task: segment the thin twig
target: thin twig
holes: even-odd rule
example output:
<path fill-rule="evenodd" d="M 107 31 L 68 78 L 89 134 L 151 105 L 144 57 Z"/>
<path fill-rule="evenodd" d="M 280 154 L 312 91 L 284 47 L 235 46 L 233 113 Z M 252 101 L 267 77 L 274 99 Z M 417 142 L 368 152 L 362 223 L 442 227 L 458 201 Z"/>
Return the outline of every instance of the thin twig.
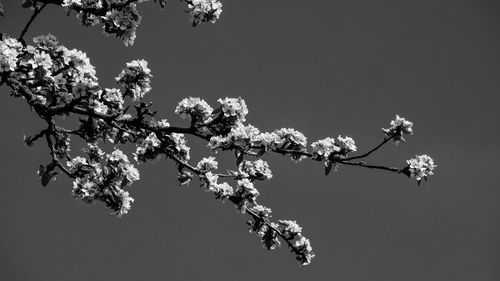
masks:
<path fill-rule="evenodd" d="M 258 215 L 257 213 L 250 209 L 248 209 L 245 211 L 255 219 L 261 221 L 278 234 L 291 248 L 295 250 L 295 248 L 292 242 L 280 231 L 275 227 L 266 219 Z M 171 153 L 169 156 L 171 158 L 180 165 L 184 167 L 185 167 L 199 176 L 204 174 L 204 173 L 193 166 L 184 161 L 183 161 Z M 239 203 L 235 201 L 230 199 L 231 202 L 237 205 Z"/>
<path fill-rule="evenodd" d="M 131 4 L 135 2 L 138 2 L 138 0 L 128 0 L 128 1 L 122 4 L 111 4 L 111 8 L 116 8 L 121 10 L 122 9 Z"/>
<path fill-rule="evenodd" d="M 74 175 L 65 168 L 59 160 L 55 152 L 55 148 L 53 143 L 51 139 L 51 133 L 52 129 L 51 127 L 46 130 L 46 134 L 45 134 L 48 146 L 49 146 L 50 152 L 51 155 L 54 162 L 58 168 L 71 178 L 74 178 Z"/>
<path fill-rule="evenodd" d="M 289 150 L 287 149 L 275 149 L 272 151 L 282 154 L 294 154 L 309 157 L 307 158 L 311 158 L 313 155 L 313 154 L 306 151 Z"/>
<path fill-rule="evenodd" d="M 368 156 L 372 153 L 377 150 L 390 140 L 394 138 L 394 135 L 388 138 L 384 138 L 384 139 L 381 143 L 371 150 L 361 155 L 347 158 L 344 159 L 344 161 L 346 161 L 363 158 Z"/>
<path fill-rule="evenodd" d="M 256 219 L 257 219 L 263 222 L 270 228 L 278 234 L 291 248 L 295 250 L 295 248 L 293 244 L 290 241 L 283 233 L 273 226 L 272 226 L 270 222 L 269 222 L 265 219 L 259 216 L 257 213 L 250 209 L 247 209 L 246 212 Z"/>
<path fill-rule="evenodd" d="M 38 15 L 44 9 L 47 4 L 48 3 L 44 3 L 40 8 L 36 8 L 36 6 L 33 14 L 24 28 L 21 33 L 18 39 L 18 41 L 24 41 L 23 38 L 26 33 L 28 30 L 30 26 L 34 20 Z"/>
<path fill-rule="evenodd" d="M 347 165 L 364 167 L 365 168 L 375 169 L 391 171 L 392 172 L 401 173 L 402 169 L 393 167 L 382 166 L 380 165 L 372 165 L 366 164 L 366 163 L 361 161 L 359 162 L 347 162 L 344 160 L 340 160 L 339 163 Z"/>
<path fill-rule="evenodd" d="M 25 141 L 28 146 L 32 146 L 38 139 L 46 135 L 47 131 L 47 129 L 43 129 L 37 134 L 31 137 L 26 138 Z"/>

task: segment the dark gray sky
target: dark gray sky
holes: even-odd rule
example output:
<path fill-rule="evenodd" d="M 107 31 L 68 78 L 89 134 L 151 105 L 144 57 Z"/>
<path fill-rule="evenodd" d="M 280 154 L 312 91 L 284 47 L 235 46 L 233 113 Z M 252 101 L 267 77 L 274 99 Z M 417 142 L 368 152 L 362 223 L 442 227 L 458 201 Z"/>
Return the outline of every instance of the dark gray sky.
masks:
<path fill-rule="evenodd" d="M 497 178 L 499 167 L 498 132 L 500 76 L 500 6 L 497 0 L 450 0 L 252 1 L 225 0 L 221 20 L 216 24 L 191 28 L 182 4 L 170 0 L 168 10 L 162 12 L 151 3 L 139 5 L 143 18 L 135 46 L 126 48 L 119 40 L 104 36 L 99 27 L 87 28 L 80 26 L 74 16 L 66 17 L 63 8 L 50 5 L 36 21 L 28 37 L 51 32 L 66 46 L 87 52 L 103 86 L 114 87 L 114 78 L 128 61 L 138 58 L 148 59 L 154 76 L 153 89 L 146 97 L 174 124 L 184 124 L 173 112 L 178 101 L 187 96 L 201 96 L 214 106 L 218 97 L 243 97 L 249 107 L 248 121 L 263 131 L 292 126 L 308 136 L 309 142 L 329 136 L 348 135 L 355 139 L 360 150 L 364 152 L 382 139 L 381 130 L 398 113 L 414 122 L 415 135 L 402 145 L 385 147 L 369 160 L 373 163 L 400 165 L 416 154 L 430 154 L 438 164 L 436 175 L 420 187 L 405 177 L 384 172 L 345 167 L 325 178 L 320 163 L 308 161 L 296 165 L 286 158 L 273 155 L 267 157 L 274 174 L 273 180 L 257 186 L 261 193 L 261 203 L 272 208 L 276 219 L 296 219 L 315 248 L 316 258 L 309 267 L 299 267 L 286 246 L 271 253 L 262 248 L 257 236 L 248 233 L 245 222 L 248 218 L 240 215 L 228 204 L 222 205 L 200 189 L 195 181 L 188 189 L 177 186 L 174 164 L 166 161 L 140 166 L 142 180 L 129 189 L 136 200 L 130 213 L 121 219 L 111 216 L 103 205 L 87 206 L 71 198 L 71 181 L 63 177 L 43 189 L 35 173 L 39 164 L 49 160 L 46 146 L 25 147 L 21 137 L 38 132 L 42 124 L 23 102 L 10 97 L 7 87 L 0 88 L 0 116 L 2 131 L 0 174 L 0 280 L 7 280 L 269 280 L 482 281 L 500 280 L 500 191 Z M 3 0 L 7 17 L 0 19 L 0 31 L 17 37 L 30 14 L 15 1 Z M 193 162 L 210 153 L 200 141 L 190 139 Z"/>

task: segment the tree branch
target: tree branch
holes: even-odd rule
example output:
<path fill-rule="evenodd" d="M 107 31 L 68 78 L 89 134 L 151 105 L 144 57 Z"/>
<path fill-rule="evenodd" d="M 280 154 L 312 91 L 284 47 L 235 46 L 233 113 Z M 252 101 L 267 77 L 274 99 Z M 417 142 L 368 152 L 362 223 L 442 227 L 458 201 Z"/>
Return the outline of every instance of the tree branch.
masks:
<path fill-rule="evenodd" d="M 363 158 L 369 156 L 369 155 L 377 150 L 385 144 L 390 140 L 394 138 L 394 135 L 392 135 L 392 136 L 388 138 L 386 137 L 381 143 L 371 150 L 361 155 L 352 157 L 345 158 L 344 161 L 346 161 L 358 159 Z"/>
<path fill-rule="evenodd" d="M 372 165 L 366 164 L 366 163 L 361 161 L 359 162 L 348 162 L 344 160 L 340 160 L 342 161 L 338 161 L 338 163 L 345 164 L 345 165 L 358 166 L 366 168 L 374 169 L 385 170 L 393 172 L 400 173 L 402 172 L 402 169 L 393 167 L 390 167 L 378 165 Z"/>
<path fill-rule="evenodd" d="M 290 239 L 286 236 L 279 230 L 272 225 L 268 220 L 258 215 L 257 213 L 250 209 L 246 209 L 246 212 L 250 215 L 255 219 L 261 221 L 274 231 L 295 251 L 295 247 L 291 241 L 289 241 L 294 239 Z M 171 158 L 174 160 L 174 161 L 183 167 L 185 167 L 194 173 L 199 176 L 204 175 L 204 173 L 193 166 L 186 162 L 181 160 L 177 157 L 171 153 L 167 156 Z M 236 205 L 240 204 L 239 203 L 235 198 L 230 197 L 229 200 Z"/>
<path fill-rule="evenodd" d="M 45 7 L 47 4 L 48 3 L 44 3 L 40 8 L 35 7 L 33 15 L 31 17 L 28 22 L 25 26 L 20 35 L 18 39 L 19 41 L 24 42 L 24 40 L 23 38 L 30 26 L 34 20 L 40 13 Z"/>
<path fill-rule="evenodd" d="M 46 129 L 46 135 L 45 133 L 47 144 L 50 150 L 50 153 L 54 162 L 58 168 L 71 178 L 74 178 L 74 175 L 66 169 L 66 167 L 61 163 L 56 154 L 54 145 L 51 138 L 52 133 L 54 129 L 54 125 L 51 120 L 49 121 L 48 119 L 49 126 L 50 127 Z"/>

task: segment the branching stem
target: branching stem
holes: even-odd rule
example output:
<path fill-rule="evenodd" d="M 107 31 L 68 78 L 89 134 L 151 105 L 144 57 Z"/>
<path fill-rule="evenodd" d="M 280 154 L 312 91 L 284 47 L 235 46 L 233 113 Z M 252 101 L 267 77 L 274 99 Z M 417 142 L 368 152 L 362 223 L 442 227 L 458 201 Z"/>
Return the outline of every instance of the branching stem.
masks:
<path fill-rule="evenodd" d="M 375 169 L 384 170 L 390 171 L 398 173 L 401 173 L 402 169 L 393 167 L 390 167 L 378 165 L 372 165 L 366 164 L 366 163 L 361 161 L 359 162 L 348 162 L 344 160 L 340 161 L 339 162 L 339 163 L 347 165 L 364 167 L 365 168 Z"/>
<path fill-rule="evenodd" d="M 35 6 L 33 14 L 25 26 L 20 35 L 18 39 L 19 41 L 24 42 L 24 40 L 23 38 L 26 33 L 34 20 L 46 6 L 48 4 L 46 3 L 45 3 L 39 8 Z"/>
<path fill-rule="evenodd" d="M 374 148 L 367 152 L 361 155 L 352 157 L 346 158 L 343 160 L 346 161 L 353 160 L 367 157 L 368 156 L 372 153 L 379 149 L 380 148 L 390 140 L 394 138 L 395 135 L 390 136 L 392 137 L 387 138 L 387 137 L 378 145 Z"/>

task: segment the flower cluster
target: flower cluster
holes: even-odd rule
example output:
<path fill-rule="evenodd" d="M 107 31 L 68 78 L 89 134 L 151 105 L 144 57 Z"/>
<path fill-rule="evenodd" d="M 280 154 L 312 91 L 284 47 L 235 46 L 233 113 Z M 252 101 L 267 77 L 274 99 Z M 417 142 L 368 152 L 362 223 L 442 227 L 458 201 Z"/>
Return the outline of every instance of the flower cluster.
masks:
<path fill-rule="evenodd" d="M 200 180 L 202 183 L 202 187 L 203 187 L 207 188 L 204 190 L 212 192 L 215 194 L 216 199 L 225 200 L 229 198 L 234 195 L 234 191 L 231 185 L 230 186 L 227 182 L 219 183 L 218 182 L 219 175 L 214 175 L 212 172 L 208 171 L 200 175 Z"/>
<path fill-rule="evenodd" d="M 344 156 L 351 152 L 356 152 L 357 148 L 353 139 L 347 136 L 343 137 L 339 135 L 337 140 L 329 137 L 324 139 L 322 139 L 312 143 L 311 146 L 313 149 L 313 156 L 314 158 L 323 160 L 331 158 L 330 155 L 339 155 Z"/>
<path fill-rule="evenodd" d="M 296 221 L 286 220 L 279 220 L 279 223 L 284 227 L 283 232 L 284 235 L 291 238 L 292 239 L 294 239 L 296 236 L 301 235 L 302 229 L 303 228 L 299 226 Z"/>
<path fill-rule="evenodd" d="M 305 152 L 307 145 L 307 138 L 300 132 L 292 128 L 283 128 L 274 132 L 278 137 L 280 141 L 276 144 L 276 148 L 279 149 L 291 151 L 291 158 L 296 161 L 302 160 L 306 156 L 301 155 L 300 152 Z"/>
<path fill-rule="evenodd" d="M 79 20 L 83 26 L 93 26 L 100 23 L 103 24 L 103 32 L 107 35 L 112 35 L 123 40 L 126 46 L 133 45 L 136 38 L 136 31 L 141 22 L 141 16 L 137 10 L 137 3 L 147 2 L 149 0 L 128 1 L 130 0 L 62 0 L 61 6 L 65 7 L 70 11 L 75 11 Z M 219 0 L 184 0 L 187 4 L 187 12 L 194 27 L 200 23 L 205 22 L 215 23 L 220 17 L 222 12 L 222 5 Z M 23 2 L 23 7 L 34 7 L 38 2 L 29 0 Z M 160 4 L 161 9 L 165 9 L 167 0 L 154 0 Z"/>
<path fill-rule="evenodd" d="M 356 157 L 346 157 L 349 153 L 358 151 L 354 140 L 348 137 L 327 138 L 311 143 L 312 153 L 307 151 L 307 139 L 303 134 L 292 128 L 284 128 L 270 132 L 261 133 L 259 129 L 245 122 L 248 109 L 244 100 L 240 98 L 219 99 L 220 106 L 214 110 L 203 99 L 190 97 L 181 101 L 174 112 L 184 118 L 191 117 L 191 127 L 171 127 L 166 119 L 156 120 L 156 112 L 150 110 L 151 103 L 140 102 L 134 106 L 136 114 L 129 112 L 124 97 L 129 96 L 133 102 L 138 101 L 151 90 L 150 81 L 152 75 L 145 60 L 130 61 L 116 79 L 117 83 L 125 88 L 124 93 L 119 89 L 102 87 L 98 84 L 95 70 L 84 52 L 77 50 L 70 50 L 60 45 L 53 35 L 35 37 L 33 46 L 25 46 L 15 39 L 4 37 L 0 43 L 0 74 L 3 82 L 13 89 L 14 96 L 23 97 L 36 113 L 48 122 L 48 127 L 35 136 L 26 138 L 26 144 L 31 145 L 39 138 L 46 139 L 52 157 L 50 163 L 41 166 L 38 173 L 44 186 L 61 171 L 73 178 L 73 196 L 85 202 L 102 201 L 119 216 L 126 214 L 134 200 L 125 189 L 140 178 L 139 172 L 124 153 L 115 147 L 113 153 L 105 154 L 98 145 L 108 139 L 116 146 L 127 143 L 136 144 L 134 159 L 138 162 L 144 162 L 166 156 L 177 163 L 180 185 L 188 185 L 196 174 L 203 188 L 222 201 L 228 201 L 235 205 L 239 212 L 249 214 L 255 221 L 249 222 L 250 230 L 258 234 L 266 249 L 275 249 L 283 241 L 287 242 L 302 264 L 309 264 L 314 256 L 309 240 L 302 235 L 302 229 L 295 221 L 289 220 L 270 221 L 271 210 L 257 203 L 257 199 L 260 194 L 255 186 L 258 180 L 269 180 L 273 176 L 268 164 L 259 157 L 270 151 L 290 156 L 294 161 L 306 158 L 325 162 L 325 173 L 341 164 L 392 171 L 416 178 L 418 183 L 432 174 L 436 166 L 429 156 L 421 155 L 407 161 L 407 166 L 401 169 L 367 164 L 363 161 L 358 162 L 353 160 L 366 157 L 387 142 L 387 138 L 378 146 L 366 153 Z M 194 166 L 188 163 L 190 152 L 184 132 L 208 141 L 208 146 L 213 149 L 231 150 L 235 151 L 237 171 L 228 170 L 226 174 L 214 173 L 220 165 L 213 156 L 204 158 Z M 66 0 L 63 5 L 88 13 L 82 7 L 100 2 L 103 6 L 94 6 L 94 12 L 110 9 L 119 13 L 127 11 L 119 7 L 125 0 L 98 1 Z M 404 141 L 403 135 L 412 134 L 412 123 L 397 115 L 389 129 L 384 129 L 385 135 L 396 142 Z M 70 157 L 70 136 L 78 136 L 88 143 L 87 157 Z M 58 117 L 79 115 L 79 128 L 69 130 L 63 127 Z M 120 20 L 111 20 L 112 16 L 102 15 L 104 21 L 112 21 L 117 26 L 128 25 Z M 231 178 L 231 182 L 218 182 L 219 178 Z M 253 162 L 244 157 L 256 157 Z"/>
<path fill-rule="evenodd" d="M 185 134 L 176 133 L 172 133 L 169 137 L 169 138 L 172 142 L 169 146 L 168 148 L 171 149 L 173 155 L 178 156 L 180 160 L 187 161 L 190 159 L 190 149 L 191 148 L 186 145 L 187 141 L 184 135 Z"/>
<path fill-rule="evenodd" d="M 302 229 L 295 221 L 289 220 L 279 220 L 279 223 L 267 222 L 267 219 L 270 217 L 271 209 L 258 205 L 257 205 L 250 209 L 260 218 L 254 218 L 254 221 L 247 222 L 250 232 L 256 232 L 261 238 L 264 247 L 271 251 L 282 244 L 279 239 L 280 236 L 287 241 L 292 248 L 292 252 L 296 253 L 296 258 L 302 265 L 306 265 L 310 264 L 315 255 L 313 251 L 309 240 L 302 233 Z"/>
<path fill-rule="evenodd" d="M 10 76 L 30 89 L 32 94 L 29 100 L 38 104 L 54 106 L 61 106 L 69 103 L 76 98 L 86 98 L 88 102 L 94 103 L 87 98 L 93 96 L 100 96 L 95 69 L 94 69 L 85 53 L 74 49 L 70 50 L 63 46 L 59 46 L 57 40 L 54 36 L 49 34 L 36 37 L 33 40 L 36 45 L 23 47 L 21 43 L 14 39 L 5 36 L 0 43 L 0 73 L 8 71 Z"/>
<path fill-rule="evenodd" d="M 328 159 L 329 155 L 333 153 L 337 153 L 340 151 L 340 147 L 335 144 L 335 139 L 333 138 L 328 137 L 324 139 L 322 139 L 312 143 L 311 146 L 313 150 L 313 154 L 316 158 L 321 159 Z"/>
<path fill-rule="evenodd" d="M 151 126 L 156 127 L 157 127 L 161 129 L 164 129 L 170 127 L 170 125 L 167 119 L 162 119 L 160 120 L 153 120 L 153 125 Z"/>
<path fill-rule="evenodd" d="M 301 237 L 295 242 L 294 247 L 294 251 L 297 255 L 297 259 L 302 265 L 306 265 L 310 264 L 315 255 L 311 246 L 309 239 L 303 236 L 299 236 Z"/>
<path fill-rule="evenodd" d="M 264 132 L 257 135 L 255 136 L 254 140 L 254 144 L 256 147 L 260 147 L 264 149 L 264 151 L 271 150 L 273 150 L 277 148 L 277 146 L 282 144 L 282 140 L 279 135 L 275 132 Z"/>
<path fill-rule="evenodd" d="M 337 139 L 338 141 L 338 146 L 339 144 L 341 154 L 345 154 L 344 155 L 351 152 L 355 152 L 357 149 L 357 148 L 353 139 L 347 136 L 345 137 L 344 138 L 339 135 Z"/>
<path fill-rule="evenodd" d="M 219 18 L 222 12 L 222 5 L 220 1 L 216 0 L 187 0 L 188 8 L 187 12 L 189 13 L 193 26 L 195 26 L 202 22 L 208 22 L 215 23 Z"/>
<path fill-rule="evenodd" d="M 89 161 L 85 158 L 81 157 L 76 157 L 67 163 L 68 168 L 74 177 L 73 188 L 73 195 L 74 197 L 87 203 L 93 203 L 95 200 L 103 202 L 119 216 L 126 214 L 131 209 L 131 203 L 135 200 L 122 188 L 140 179 L 139 172 L 130 162 L 127 157 L 121 150 L 115 149 L 111 154 L 107 154 L 105 158 L 98 158 L 102 154 L 95 155 L 89 154 L 91 161 Z M 104 164 L 96 160 L 99 159 L 106 159 Z M 89 151 L 96 150 L 91 148 Z"/>
<path fill-rule="evenodd" d="M 106 88 L 104 91 L 100 90 L 92 93 L 89 98 L 89 107 L 93 109 L 95 113 L 116 115 L 120 114 L 123 110 L 124 100 L 121 91 L 118 89 L 110 89 Z M 67 99 L 66 103 L 70 100 L 71 99 Z"/>
<path fill-rule="evenodd" d="M 65 7 L 78 7 L 82 5 L 82 0 L 63 0 L 62 6 Z M 102 2 L 101 5 L 102 7 Z"/>
<path fill-rule="evenodd" d="M 62 59 L 55 55 L 55 61 L 61 61 L 65 62 L 57 69 L 54 71 L 60 73 L 55 78 L 63 81 L 66 80 L 67 84 L 66 89 L 71 89 L 72 94 L 82 96 L 86 95 L 89 91 L 93 91 L 97 84 L 96 70 L 85 53 L 75 49 L 69 50 L 62 46 L 55 49 L 58 51 L 60 47 Z M 59 55 L 59 51 L 54 54 Z"/>
<path fill-rule="evenodd" d="M 22 44 L 15 39 L 7 37 L 0 41 L 0 72 L 14 71 L 17 65 L 19 55 L 23 47 Z"/>
<path fill-rule="evenodd" d="M 102 21 L 104 25 L 104 30 L 105 34 L 112 34 L 116 37 L 121 38 L 126 46 L 133 45 L 134 41 L 136 37 L 136 31 L 142 19 L 138 12 L 136 8 L 136 4 L 134 3 L 126 6 L 120 9 L 112 9 L 106 12 L 106 14 L 102 17 Z"/>
<path fill-rule="evenodd" d="M 387 129 L 382 128 L 382 129 L 386 136 L 393 139 L 393 141 L 396 145 L 400 143 L 401 142 L 405 142 L 403 135 L 412 135 L 413 133 L 413 123 L 398 115 L 396 115 L 396 119 L 391 121 L 390 123 L 390 127 Z"/>
<path fill-rule="evenodd" d="M 239 198 L 240 200 L 239 208 L 242 213 L 244 213 L 248 207 L 247 203 L 251 204 L 255 203 L 256 198 L 260 195 L 259 191 L 255 188 L 253 182 L 251 181 L 247 178 L 243 178 L 243 179 L 237 181 L 237 187 L 235 192 Z"/>
<path fill-rule="evenodd" d="M 416 157 L 409 160 L 407 160 L 407 166 L 403 172 L 411 177 L 414 177 L 419 184 L 424 178 L 426 181 L 428 176 L 433 175 L 433 170 L 438 166 L 434 164 L 433 159 L 427 155 L 416 155 Z"/>
<path fill-rule="evenodd" d="M 135 181 L 139 181 L 140 177 L 138 170 L 132 165 L 125 154 L 121 150 L 117 149 L 107 156 L 108 162 L 114 165 L 110 165 L 111 169 L 115 169 L 111 172 L 117 173 L 121 173 L 124 177 L 124 182 L 121 184 L 129 185 Z"/>
<path fill-rule="evenodd" d="M 243 161 L 239 166 L 239 172 L 242 177 L 251 179 L 252 180 L 268 180 L 272 177 L 272 173 L 267 162 L 262 160 L 263 159 L 259 159 L 255 161 Z"/>
<path fill-rule="evenodd" d="M 282 245 L 281 244 L 281 243 L 278 236 L 278 232 L 274 230 L 278 228 L 279 227 L 277 223 L 272 222 L 268 224 L 264 224 L 258 229 L 257 233 L 261 238 L 261 242 L 263 243 L 263 247 L 269 250 L 273 250 Z"/>
<path fill-rule="evenodd" d="M 68 10 L 72 10 L 77 11 L 77 18 L 79 18 L 83 26 L 91 26 L 96 25 L 101 22 L 102 16 L 106 14 L 106 10 L 104 9 L 103 0 L 64 0 L 62 6 L 67 8 Z"/>
<path fill-rule="evenodd" d="M 212 187 L 212 191 L 214 192 L 216 199 L 225 200 L 230 197 L 233 196 L 234 192 L 233 188 L 226 182 L 222 182 L 224 183 L 218 184 Z"/>
<path fill-rule="evenodd" d="M 198 162 L 197 167 L 198 170 L 202 171 L 207 172 L 218 169 L 218 163 L 215 159 L 214 157 L 207 157 L 209 158 L 204 158 Z"/>
<path fill-rule="evenodd" d="M 126 68 L 115 78 L 118 84 L 124 86 L 126 90 L 124 95 L 132 97 L 135 102 L 143 98 L 145 94 L 151 91 L 150 80 L 153 76 L 151 75 L 151 71 L 148 67 L 148 62 L 144 60 L 135 60 L 126 64 Z"/>
<path fill-rule="evenodd" d="M 244 100 L 240 98 L 230 98 L 226 97 L 225 99 L 219 99 L 218 101 L 221 105 L 221 109 L 223 113 L 223 115 L 227 118 L 233 118 L 236 120 L 234 121 L 239 121 L 243 122 L 246 120 L 245 117 L 248 113 L 248 109 Z"/>
<path fill-rule="evenodd" d="M 253 144 L 260 132 L 257 128 L 251 125 L 246 125 L 246 126 L 241 123 L 237 123 L 230 131 L 226 136 L 212 136 L 208 144 L 211 149 L 215 149 L 219 148 L 224 149 L 230 149 L 235 148 L 241 151 L 247 151 L 251 148 Z"/>
<path fill-rule="evenodd" d="M 198 98 L 189 97 L 182 100 L 175 109 L 175 113 L 179 115 L 183 118 L 191 117 L 192 121 L 197 124 L 203 124 L 209 121 L 211 117 L 213 110 L 211 106 L 202 99 Z"/>
<path fill-rule="evenodd" d="M 157 159 L 157 158 L 162 152 L 161 147 L 160 149 L 161 143 L 157 136 L 154 132 L 151 132 L 141 143 L 137 145 L 136 150 L 134 154 L 134 157 L 136 161 L 146 162 L 148 160 Z"/>

